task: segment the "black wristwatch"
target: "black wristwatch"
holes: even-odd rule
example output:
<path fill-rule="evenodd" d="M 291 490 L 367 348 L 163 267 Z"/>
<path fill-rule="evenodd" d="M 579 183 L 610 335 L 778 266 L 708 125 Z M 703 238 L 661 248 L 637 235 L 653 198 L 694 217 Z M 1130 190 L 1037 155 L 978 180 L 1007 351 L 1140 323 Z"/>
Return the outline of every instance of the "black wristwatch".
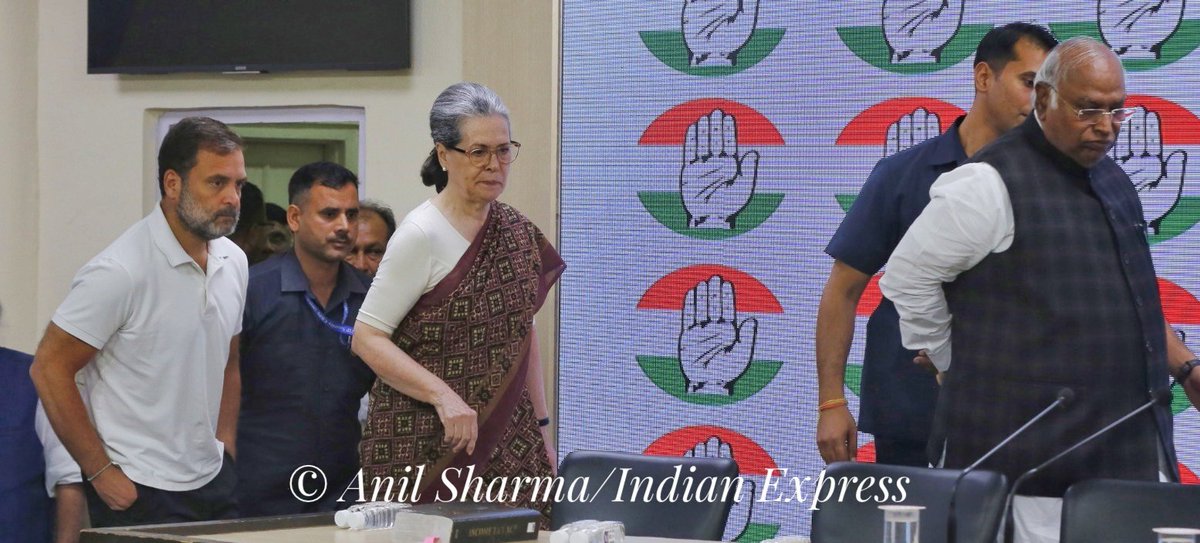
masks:
<path fill-rule="evenodd" d="M 1200 359 L 1191 359 L 1191 360 L 1184 362 L 1176 373 L 1176 378 L 1177 382 L 1182 383 L 1187 379 L 1190 374 L 1196 367 L 1200 366 Z"/>

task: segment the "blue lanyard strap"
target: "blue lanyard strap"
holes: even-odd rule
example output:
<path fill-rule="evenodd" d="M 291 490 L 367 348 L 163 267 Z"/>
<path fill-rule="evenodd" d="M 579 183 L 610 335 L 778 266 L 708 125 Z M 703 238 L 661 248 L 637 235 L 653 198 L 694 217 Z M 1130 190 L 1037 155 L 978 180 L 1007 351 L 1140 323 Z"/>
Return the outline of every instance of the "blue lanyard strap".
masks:
<path fill-rule="evenodd" d="M 348 317 L 348 302 L 344 301 L 342 304 L 342 311 L 343 315 L 341 324 L 331 321 L 317 305 L 315 301 L 306 293 L 305 300 L 319 321 L 327 327 L 342 336 L 352 337 L 354 332 L 353 327 L 345 324 Z"/>

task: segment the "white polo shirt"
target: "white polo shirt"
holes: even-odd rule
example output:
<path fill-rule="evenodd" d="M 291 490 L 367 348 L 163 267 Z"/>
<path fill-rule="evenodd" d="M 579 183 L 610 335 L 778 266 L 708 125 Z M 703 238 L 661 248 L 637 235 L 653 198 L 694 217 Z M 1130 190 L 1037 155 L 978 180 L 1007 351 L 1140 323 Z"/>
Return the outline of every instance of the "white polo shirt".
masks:
<path fill-rule="evenodd" d="M 230 340 L 240 332 L 248 279 L 246 255 L 226 237 L 208 242 L 207 275 L 187 254 L 173 234 L 160 207 L 151 212 L 77 272 L 68 295 L 51 320 L 63 330 L 100 351 L 76 377 L 90 415 L 110 458 L 135 482 L 165 491 L 196 490 L 215 478 L 222 465 L 223 446 L 215 435 Z"/>

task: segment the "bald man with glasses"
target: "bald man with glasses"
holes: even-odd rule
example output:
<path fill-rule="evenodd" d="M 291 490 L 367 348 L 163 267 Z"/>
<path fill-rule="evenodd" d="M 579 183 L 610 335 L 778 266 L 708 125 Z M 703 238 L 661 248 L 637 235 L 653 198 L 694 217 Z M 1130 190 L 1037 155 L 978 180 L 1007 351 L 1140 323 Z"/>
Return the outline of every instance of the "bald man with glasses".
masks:
<path fill-rule="evenodd" d="M 931 201 L 897 246 L 879 286 L 897 308 L 904 346 L 924 352 L 944 376 L 935 419 L 945 430 L 944 467 L 962 468 L 973 463 L 1057 398 L 1064 387 L 1074 390 L 1074 403 L 1039 421 L 1035 431 L 1020 435 L 980 467 L 1003 472 L 1012 482 L 1029 469 L 1144 404 L 1176 377 L 1196 404 L 1200 390 L 1200 372 L 1191 371 L 1195 358 L 1165 324 L 1140 201 L 1131 180 L 1109 155 L 1124 122 L 1135 113 L 1125 105 L 1124 69 L 1114 52 L 1092 38 L 1074 38 L 1059 45 L 1047 57 L 1035 79 L 1035 115 L 973 157 L 973 162 L 942 175 L 931 188 Z M 1017 540 L 1057 540 L 1060 498 L 1071 484 L 1085 479 L 1178 480 L 1170 406 L 1159 404 L 1039 472 L 1019 489 L 1027 498 L 1015 503 Z"/>

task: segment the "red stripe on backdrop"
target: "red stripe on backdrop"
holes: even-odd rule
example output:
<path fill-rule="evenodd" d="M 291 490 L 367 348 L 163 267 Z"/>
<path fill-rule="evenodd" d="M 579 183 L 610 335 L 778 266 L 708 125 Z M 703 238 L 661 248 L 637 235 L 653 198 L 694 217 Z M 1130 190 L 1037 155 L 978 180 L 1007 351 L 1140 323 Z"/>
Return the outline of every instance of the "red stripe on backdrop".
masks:
<path fill-rule="evenodd" d="M 701 117 L 707 115 L 717 108 L 735 117 L 737 124 L 737 140 L 739 145 L 784 145 L 784 140 L 777 128 L 764 116 L 756 110 L 738 102 L 719 98 L 707 98 L 694 100 L 675 106 L 660 115 L 647 127 L 638 141 L 638 145 L 682 145 L 688 128 Z"/>
<path fill-rule="evenodd" d="M 729 267 L 717 265 L 694 265 L 677 270 L 657 280 L 643 295 L 637 305 L 638 309 L 682 310 L 684 297 L 688 291 L 715 275 L 734 285 L 735 309 L 740 312 L 767 313 L 783 313 L 782 308 L 778 300 L 765 285 L 749 274 Z"/>
<path fill-rule="evenodd" d="M 855 457 L 855 461 L 867 463 L 876 463 L 876 449 L 873 441 L 858 448 Z"/>
<path fill-rule="evenodd" d="M 1200 478 L 1191 470 L 1186 466 L 1179 462 L 1180 478 L 1182 484 L 1200 485 Z"/>
<path fill-rule="evenodd" d="M 1200 144 L 1200 118 L 1188 110 L 1173 102 L 1159 97 L 1133 94 L 1126 99 L 1126 107 L 1143 107 L 1158 114 L 1161 123 L 1162 143 L 1166 145 L 1191 145 Z"/>
<path fill-rule="evenodd" d="M 843 128 L 836 141 L 836 145 L 884 145 L 888 127 L 902 116 L 911 113 L 919 107 L 938 115 L 942 132 L 949 128 L 958 117 L 965 113 L 962 109 L 945 101 L 924 97 L 905 97 L 886 100 L 870 107 L 857 115 Z"/>
<path fill-rule="evenodd" d="M 880 272 L 872 277 L 860 298 L 859 302 L 856 308 L 856 316 L 867 316 L 871 315 L 884 298 L 878 284 L 882 275 Z"/>
<path fill-rule="evenodd" d="M 731 449 L 734 460 L 738 464 L 740 473 L 746 475 L 766 475 L 768 469 L 777 469 L 775 462 L 763 448 L 742 434 L 722 427 L 705 425 L 681 428 L 664 435 L 653 442 L 645 449 L 644 454 L 664 456 L 681 456 L 690 451 L 697 445 L 715 437 L 727 443 Z"/>
<path fill-rule="evenodd" d="M 1169 322 L 1173 324 L 1184 324 L 1193 325 L 1200 324 L 1200 300 L 1186 290 L 1169 280 L 1159 278 L 1158 283 L 1164 314 Z M 877 274 L 871 278 L 860 299 L 856 309 L 856 316 L 868 316 L 872 314 L 883 298 L 878 283 L 883 274 Z"/>
<path fill-rule="evenodd" d="M 1200 301 L 1188 291 L 1167 279 L 1159 278 L 1158 283 L 1164 315 L 1169 323 L 1176 324 L 1186 324 L 1191 325 L 1200 324 Z"/>

